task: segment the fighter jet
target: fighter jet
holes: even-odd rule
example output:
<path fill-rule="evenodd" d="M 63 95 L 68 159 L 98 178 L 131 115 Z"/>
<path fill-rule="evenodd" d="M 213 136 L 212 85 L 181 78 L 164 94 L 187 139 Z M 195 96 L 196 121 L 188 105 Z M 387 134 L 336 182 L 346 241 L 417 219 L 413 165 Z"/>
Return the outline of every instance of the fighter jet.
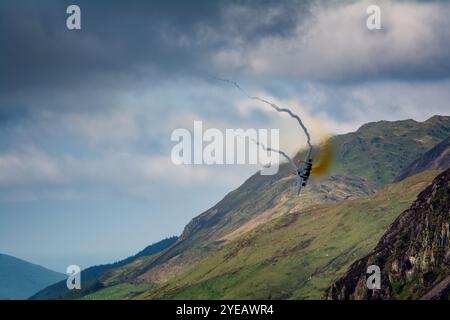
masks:
<path fill-rule="evenodd" d="M 296 169 L 295 173 L 297 177 L 296 180 L 296 187 L 295 185 L 297 195 L 299 195 L 301 191 L 302 187 L 306 186 L 308 180 L 310 176 L 312 168 L 312 162 L 311 153 L 312 149 L 310 149 L 304 160 L 301 164 L 300 166 L 296 167 Z"/>
<path fill-rule="evenodd" d="M 267 147 L 262 143 L 254 139 L 251 139 L 254 143 L 261 147 L 266 151 L 271 151 L 279 153 L 282 156 L 287 159 L 293 168 L 297 177 L 296 182 L 296 191 L 299 196 L 302 187 L 306 186 L 308 180 L 311 173 L 312 167 L 312 160 L 311 156 L 312 152 L 312 148 L 311 146 L 304 160 L 301 164 L 297 166 L 291 157 L 288 156 L 285 152 Z"/>
<path fill-rule="evenodd" d="M 309 178 L 311 172 L 312 166 L 312 159 L 310 158 L 305 162 L 303 162 L 301 166 L 296 170 L 296 174 L 297 178 L 296 183 L 296 191 L 297 195 L 299 195 L 302 188 L 302 187 L 306 186 L 306 184 Z"/>

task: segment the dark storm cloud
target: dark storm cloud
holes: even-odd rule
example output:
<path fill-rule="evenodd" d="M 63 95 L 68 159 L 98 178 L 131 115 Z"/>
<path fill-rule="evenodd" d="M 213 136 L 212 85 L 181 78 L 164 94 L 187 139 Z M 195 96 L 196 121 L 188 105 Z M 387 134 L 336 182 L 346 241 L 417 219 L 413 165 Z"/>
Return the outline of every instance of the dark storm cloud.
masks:
<path fill-rule="evenodd" d="M 415 2 L 383 2 L 383 15 L 386 29 L 377 34 L 369 34 L 365 27 L 365 3 L 350 1 L 241 1 L 237 0 L 155 1 L 108 1 L 104 0 L 56 1 L 7 0 L 0 3 L 0 121 L 26 115 L 39 109 L 64 110 L 95 110 L 107 107 L 119 91 L 128 92 L 150 85 L 156 86 L 175 78 L 204 77 L 208 74 L 242 77 L 280 77 L 336 83 L 386 79 L 420 80 L 448 78 L 450 72 L 450 31 L 448 19 L 449 6 L 442 2 L 423 4 Z M 75 2 L 82 10 L 82 31 L 69 31 L 66 27 L 66 7 Z"/>
<path fill-rule="evenodd" d="M 145 70 L 154 72 L 160 76 L 206 69 L 211 51 L 230 44 L 221 32 L 235 30 L 246 41 L 256 41 L 259 36 L 281 32 L 295 25 L 294 16 L 286 20 L 281 18 L 259 28 L 250 29 L 247 25 L 255 25 L 245 20 L 247 16 L 232 22 L 236 24 L 233 29 L 224 25 L 229 22 L 223 14 L 224 1 L 96 1 L 76 1 L 82 12 L 82 31 L 68 31 L 65 25 L 66 7 L 74 1 L 5 1 L 0 6 L 0 40 L 3 45 L 1 66 L 3 71 L 0 90 L 21 90 L 28 87 L 47 85 L 53 87 L 66 85 L 74 81 L 78 82 L 98 73 L 118 73 L 139 75 L 139 71 Z M 202 27 L 221 36 L 202 39 Z M 232 1 L 226 1 L 227 8 L 233 5 Z"/>
<path fill-rule="evenodd" d="M 302 6 L 294 3 L 281 5 L 278 1 L 211 1 L 207 0 L 183 1 L 23 1 L 1 1 L 0 6 L 0 41 L 2 45 L 0 65 L 0 121 L 14 118 L 17 112 L 22 116 L 38 108 L 72 109 L 70 98 L 77 92 L 76 108 L 98 109 L 105 105 L 96 101 L 100 95 L 107 95 L 118 88 L 136 90 L 144 80 L 146 85 L 153 83 L 158 84 L 175 77 L 203 76 L 214 69 L 211 58 L 213 53 L 234 45 L 237 40 L 247 45 L 267 35 L 282 35 L 288 33 L 296 26 L 297 12 Z M 66 6 L 75 3 L 81 7 L 82 30 L 70 31 L 66 28 Z M 249 12 L 255 15 L 255 19 L 249 20 Z"/>

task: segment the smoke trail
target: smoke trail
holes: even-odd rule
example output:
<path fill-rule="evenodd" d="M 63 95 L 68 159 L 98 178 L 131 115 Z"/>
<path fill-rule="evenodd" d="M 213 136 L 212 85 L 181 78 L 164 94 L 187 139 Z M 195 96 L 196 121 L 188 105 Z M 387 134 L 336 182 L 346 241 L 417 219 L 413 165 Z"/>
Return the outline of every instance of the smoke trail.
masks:
<path fill-rule="evenodd" d="M 294 169 L 295 170 L 297 170 L 297 167 L 294 162 L 292 158 L 288 156 L 285 152 L 278 150 L 266 147 L 263 143 L 261 143 L 254 139 L 251 139 L 251 142 L 252 141 L 259 146 L 261 146 L 265 151 L 269 151 L 278 153 L 288 160 L 291 165 Z"/>
<path fill-rule="evenodd" d="M 247 93 L 237 82 L 231 80 L 214 77 L 216 80 L 225 82 L 233 85 L 239 90 L 246 96 L 250 99 L 257 100 L 266 104 L 270 106 L 278 112 L 282 113 L 284 112 L 289 114 L 292 118 L 296 119 L 300 126 L 304 132 L 307 138 L 307 142 L 310 149 L 311 151 L 312 147 L 310 135 L 306 127 L 303 123 L 299 116 L 292 112 L 290 109 L 286 108 L 281 108 L 275 104 L 271 102 L 256 96 L 252 96 Z"/>

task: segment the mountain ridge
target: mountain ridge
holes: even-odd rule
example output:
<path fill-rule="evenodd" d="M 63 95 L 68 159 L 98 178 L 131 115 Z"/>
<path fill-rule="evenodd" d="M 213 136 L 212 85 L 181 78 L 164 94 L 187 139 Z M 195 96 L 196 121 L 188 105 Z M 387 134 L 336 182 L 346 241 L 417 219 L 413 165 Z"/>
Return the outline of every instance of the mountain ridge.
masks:
<path fill-rule="evenodd" d="M 237 243 L 256 230 L 290 217 L 297 212 L 309 211 L 316 207 L 329 204 L 328 210 L 333 210 L 333 203 L 345 200 L 350 204 L 358 199 L 376 196 L 375 192 L 394 180 L 397 171 L 406 166 L 425 152 L 450 135 L 450 117 L 444 116 L 429 119 L 423 122 L 410 121 L 382 122 L 372 123 L 367 126 L 362 126 L 358 131 L 333 137 L 332 141 L 335 147 L 335 162 L 328 177 L 318 178 L 314 176 L 299 198 L 294 196 L 293 185 L 295 179 L 288 164 L 282 164 L 278 173 L 272 176 L 262 176 L 257 173 L 249 178 L 237 189 L 229 193 L 215 205 L 190 221 L 177 241 L 154 257 L 140 261 L 138 265 L 131 265 L 115 269 L 112 276 L 102 278 L 101 281 L 106 288 L 99 290 L 106 295 L 97 295 L 93 291 L 88 298 L 108 297 L 105 290 L 111 290 L 116 297 L 119 290 L 123 292 L 118 296 L 130 298 L 129 290 L 134 291 L 136 286 L 147 284 L 150 292 L 181 276 L 212 254 L 228 245 Z M 401 207 L 386 195 L 386 199 L 376 204 L 383 208 L 387 202 L 393 206 L 388 217 L 395 218 L 411 202 L 401 202 Z M 413 189 L 404 195 L 396 191 L 399 197 L 405 196 L 412 201 L 418 186 L 438 173 L 425 172 L 421 177 L 425 181 L 418 181 Z M 296 155 L 296 159 L 303 158 L 305 151 L 301 151 Z M 374 233 L 381 237 L 380 229 L 374 225 L 378 231 Z M 317 289 L 311 289 L 315 296 L 317 297 Z M 302 293 L 302 297 L 309 297 L 307 293 Z M 136 296 L 149 297 L 154 294 Z M 365 247 L 366 253 L 372 248 Z M 323 290 L 327 287 L 321 283 Z M 379 240 L 372 237 L 371 241 Z M 298 244 L 300 248 L 305 244 Z"/>
<path fill-rule="evenodd" d="M 5 299 L 26 299 L 40 290 L 43 289 L 49 285 L 65 278 L 65 275 L 36 264 L 27 261 L 10 255 L 0 253 L 0 300 Z"/>
<path fill-rule="evenodd" d="M 405 178 L 427 169 L 445 169 L 450 167 L 450 137 L 448 137 L 428 151 L 419 158 L 414 161 L 406 167 L 400 173 L 395 179 L 394 181 L 400 181 Z"/>
<path fill-rule="evenodd" d="M 52 299 L 61 298 L 77 298 L 94 291 L 102 289 L 103 285 L 98 280 L 107 273 L 112 270 L 134 262 L 139 259 L 156 254 L 173 244 L 177 239 L 179 237 L 173 236 L 150 245 L 134 255 L 116 262 L 108 264 L 89 267 L 81 272 L 82 276 L 82 284 L 81 282 L 82 290 L 68 291 L 65 281 L 58 282 L 48 287 L 44 288 L 29 298 L 32 300 Z"/>
<path fill-rule="evenodd" d="M 372 122 L 361 126 L 357 131 L 333 137 L 335 143 L 340 146 L 336 152 L 334 165 L 331 171 L 345 175 L 356 175 L 364 177 L 380 185 L 392 182 L 401 170 L 437 144 L 450 136 L 450 117 L 436 115 L 422 122 L 413 120 L 387 121 Z"/>
<path fill-rule="evenodd" d="M 450 135 L 450 116 L 434 116 L 423 122 L 404 120 L 391 122 L 385 121 L 370 123 L 368 127 L 362 126 L 355 132 L 336 136 L 332 138 L 336 151 L 336 160 L 330 173 L 353 177 L 357 175 L 366 180 L 362 188 L 374 192 L 375 188 L 370 181 L 377 185 L 382 185 L 395 180 L 395 170 L 399 165 L 394 166 L 388 176 L 378 178 L 370 171 L 355 169 L 355 162 L 362 162 L 364 167 L 367 162 L 373 164 L 367 166 L 377 168 L 382 166 L 379 162 L 386 161 L 385 153 L 389 154 L 388 160 L 394 159 L 400 164 L 405 166 L 446 137 Z M 217 204 L 224 204 L 224 210 L 218 210 L 217 205 L 208 210 L 191 220 L 188 224 L 171 252 L 163 253 L 159 260 L 152 263 L 149 270 L 160 264 L 174 258 L 188 248 L 192 247 L 192 242 L 185 241 L 198 231 L 205 233 L 205 228 L 217 227 L 211 221 L 222 216 L 227 218 L 227 226 L 230 230 L 230 220 L 238 219 L 238 225 L 234 225 L 234 230 L 248 222 L 252 218 L 242 212 L 247 208 L 242 208 L 243 201 L 255 211 L 259 213 L 264 210 L 264 205 L 271 206 L 276 197 L 283 193 L 291 193 L 292 183 L 289 179 L 277 185 L 275 184 L 290 175 L 290 167 L 286 163 L 281 165 L 278 174 L 271 176 L 262 176 L 257 173 L 249 178 L 237 189 L 231 192 Z M 300 199 L 293 198 L 287 201 L 287 206 L 292 208 L 301 203 L 305 202 L 316 182 L 313 178 L 307 189 L 305 189 Z M 214 248 L 222 243 L 223 231 L 216 232 L 212 230 L 216 235 L 209 248 Z M 359 155 L 354 159 L 348 149 L 358 145 L 355 141 L 360 141 L 363 147 Z M 379 151 L 376 142 L 372 141 L 374 137 L 382 137 L 387 146 Z M 396 136 L 406 146 L 400 149 L 385 137 L 392 139 Z M 275 185 L 270 196 L 261 196 L 262 191 Z M 294 159 L 303 159 L 305 151 L 300 151 Z M 200 238 L 210 240 L 213 236 L 207 233 Z M 202 257 L 205 250 L 197 250 L 197 256 Z M 369 158 L 366 151 L 372 151 L 373 155 Z M 324 201 L 310 201 L 308 205 Z M 205 221 L 205 225 L 201 227 L 201 221 Z"/>

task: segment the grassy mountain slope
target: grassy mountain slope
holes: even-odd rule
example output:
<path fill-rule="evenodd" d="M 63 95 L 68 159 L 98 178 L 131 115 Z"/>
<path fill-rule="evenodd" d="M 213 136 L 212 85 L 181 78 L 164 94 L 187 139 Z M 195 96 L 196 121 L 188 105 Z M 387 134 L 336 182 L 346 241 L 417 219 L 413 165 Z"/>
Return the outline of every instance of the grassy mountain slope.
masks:
<path fill-rule="evenodd" d="M 357 132 L 336 136 L 333 140 L 336 156 L 331 176 L 325 179 L 312 182 L 300 197 L 294 197 L 292 186 L 293 178 L 289 164 L 282 165 L 278 174 L 271 176 L 252 175 L 241 187 L 229 194 L 214 207 L 193 219 L 187 226 L 177 243 L 146 267 L 152 272 L 142 275 L 137 281 L 152 282 L 162 282 L 195 263 L 209 252 L 225 243 L 235 233 L 243 229 L 247 231 L 252 229 L 252 225 L 259 225 L 254 222 L 262 217 L 264 223 L 281 214 L 300 210 L 315 204 L 365 196 L 374 192 L 374 184 L 380 186 L 393 180 L 398 171 L 450 134 L 450 117 L 435 116 L 424 122 L 409 120 L 391 122 L 383 121 L 363 125 Z M 303 158 L 301 151 L 296 158 Z"/>
<path fill-rule="evenodd" d="M 438 143 L 450 136 L 450 116 L 435 116 L 424 122 L 417 122 L 413 120 L 396 121 L 392 122 L 383 121 L 365 124 L 355 132 L 335 137 L 335 143 L 337 147 L 336 159 L 333 171 L 345 175 L 356 175 L 364 177 L 380 185 L 392 182 L 400 171 Z"/>
<path fill-rule="evenodd" d="M 427 169 L 445 169 L 450 167 L 450 136 L 428 151 L 419 158 L 411 163 L 400 172 L 394 181 L 400 181 L 405 178 Z"/>
<path fill-rule="evenodd" d="M 48 269 L 5 254 L 0 254 L 0 300 L 7 299 L 26 299 L 40 290 L 51 284 L 59 281 L 65 278 L 65 275 Z"/>
<path fill-rule="evenodd" d="M 47 287 L 41 287 L 42 290 L 38 292 L 30 298 L 34 300 L 63 298 L 68 299 L 78 298 L 101 289 L 105 286 L 103 284 L 99 279 L 115 269 L 122 267 L 122 266 L 136 264 L 142 261 L 146 261 L 150 257 L 155 255 L 173 244 L 177 239 L 177 237 L 171 237 L 153 244 L 147 247 L 135 255 L 114 263 L 90 267 L 82 271 L 81 276 L 82 286 L 82 290 L 67 290 L 66 281 L 64 280 Z"/>
<path fill-rule="evenodd" d="M 415 299 L 419 298 L 432 299 L 450 299 L 450 234 L 449 230 L 450 212 L 450 168 L 434 179 L 433 183 L 420 194 L 410 208 L 401 214 L 389 228 L 369 255 L 353 263 L 348 272 L 327 290 L 325 297 L 329 299 Z M 378 265 L 381 270 L 381 288 L 377 290 L 368 290 L 366 286 L 366 270 L 369 265 Z"/>
<path fill-rule="evenodd" d="M 438 172 L 428 171 L 397 184 L 389 185 L 376 194 L 365 198 L 342 201 L 332 204 L 318 204 L 301 211 L 289 213 L 261 226 L 210 254 L 193 268 L 174 278 L 164 285 L 150 290 L 137 298 L 193 299 L 316 299 L 321 297 L 324 291 L 338 276 L 343 274 L 352 262 L 368 253 L 386 229 L 404 209 L 408 207 L 415 197 L 433 178 Z"/>
<path fill-rule="evenodd" d="M 186 227 L 179 239 L 171 246 L 150 259 L 140 260 L 138 267 L 126 266 L 114 269 L 113 276 L 100 279 L 101 286 L 114 287 L 126 283 L 134 285 L 146 284 L 155 290 L 195 267 L 200 261 L 226 246 L 281 219 L 311 210 L 317 206 L 323 205 L 321 215 L 335 208 L 334 203 L 346 200 L 354 200 L 372 195 L 376 190 L 394 179 L 397 172 L 450 134 L 450 117 L 436 116 L 424 122 L 410 120 L 391 122 L 383 121 L 364 125 L 356 132 L 333 137 L 336 158 L 332 171 L 328 177 L 312 179 L 299 198 L 295 196 L 293 190 L 294 177 L 288 164 L 281 165 L 278 174 L 271 176 L 262 176 L 256 173 L 237 189 L 229 194 L 215 206 L 193 219 Z M 376 241 L 381 233 L 372 233 L 370 242 Z M 312 220 L 317 222 L 317 227 L 311 224 L 311 228 L 319 230 L 322 226 L 319 220 Z M 310 296 L 306 291 L 295 296 Z M 348 225 L 349 232 L 357 232 Z M 341 244 L 335 248 L 340 253 Z M 160 296 L 152 293 L 146 297 Z M 318 293 L 312 289 L 311 296 Z M 296 157 L 302 157 L 301 151 Z M 392 218 L 401 211 L 396 211 Z"/>
<path fill-rule="evenodd" d="M 211 248 L 229 242 L 256 227 L 276 218 L 281 213 L 299 210 L 312 203 L 318 203 L 326 201 L 336 201 L 336 199 L 353 199 L 375 193 L 365 179 L 334 176 L 323 180 L 315 182 L 305 196 L 305 203 L 297 203 L 298 197 L 293 197 L 292 186 L 293 178 L 289 177 L 284 181 L 279 182 L 280 186 L 276 186 L 292 196 L 288 196 L 282 193 L 276 197 L 270 197 L 269 193 L 267 199 L 260 202 L 266 201 L 272 205 L 266 204 L 267 208 L 260 204 L 261 212 L 258 221 L 249 220 L 248 224 L 243 224 L 233 229 L 227 229 L 226 221 L 224 221 L 226 233 L 217 226 L 212 232 L 199 233 L 197 242 L 189 241 L 192 245 L 187 253 L 176 257 L 167 263 L 157 264 L 158 260 L 164 258 L 164 252 L 139 259 L 122 267 L 113 269 L 101 276 L 96 278 L 96 286 L 89 286 L 90 291 L 84 291 L 82 295 L 87 299 L 121 298 L 125 299 L 130 297 L 137 291 L 143 288 L 149 289 L 155 287 L 160 283 L 164 282 L 188 268 L 210 252 Z M 242 201 L 244 208 L 237 206 L 244 212 L 254 210 L 254 206 L 249 208 L 250 203 Z M 175 243 L 165 251 L 173 254 Z M 214 238 L 214 232 L 219 235 L 224 235 L 224 237 Z M 67 295 L 62 298 L 74 298 Z M 257 178 L 262 177 L 258 175 L 251 178 Z M 154 264 L 156 267 L 151 268 Z"/>

